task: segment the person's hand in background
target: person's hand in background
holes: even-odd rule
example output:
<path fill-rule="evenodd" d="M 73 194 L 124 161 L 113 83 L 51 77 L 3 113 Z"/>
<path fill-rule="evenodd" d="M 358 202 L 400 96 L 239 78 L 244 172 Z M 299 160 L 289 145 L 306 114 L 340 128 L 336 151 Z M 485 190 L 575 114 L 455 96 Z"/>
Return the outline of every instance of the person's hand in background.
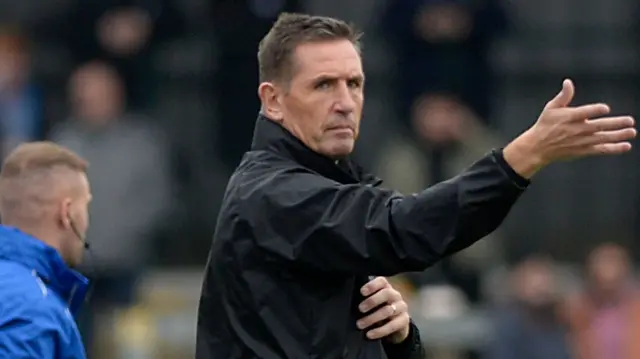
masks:
<path fill-rule="evenodd" d="M 367 315 L 357 321 L 357 327 L 362 330 L 366 330 L 367 339 L 383 339 L 395 344 L 402 342 L 407 338 L 410 332 L 410 317 L 408 313 L 408 306 L 399 292 L 393 288 L 386 278 L 382 277 L 376 277 L 361 288 L 361 294 L 367 298 L 359 304 L 359 310 Z"/>

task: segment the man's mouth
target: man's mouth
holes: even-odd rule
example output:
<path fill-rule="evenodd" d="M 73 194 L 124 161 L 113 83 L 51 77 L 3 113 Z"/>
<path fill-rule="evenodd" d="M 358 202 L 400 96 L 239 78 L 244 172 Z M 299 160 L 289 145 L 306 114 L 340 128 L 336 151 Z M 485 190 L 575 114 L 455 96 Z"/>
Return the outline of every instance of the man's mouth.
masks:
<path fill-rule="evenodd" d="M 353 127 L 348 125 L 335 125 L 337 126 L 332 126 L 327 128 L 327 131 L 346 131 L 355 132 Z"/>

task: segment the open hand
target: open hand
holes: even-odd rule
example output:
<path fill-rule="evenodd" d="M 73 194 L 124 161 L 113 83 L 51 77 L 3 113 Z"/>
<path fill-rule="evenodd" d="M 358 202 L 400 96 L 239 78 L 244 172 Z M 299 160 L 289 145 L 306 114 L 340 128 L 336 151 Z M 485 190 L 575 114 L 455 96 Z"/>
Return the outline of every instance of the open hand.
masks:
<path fill-rule="evenodd" d="M 393 343 L 399 343 L 403 341 L 408 337 L 410 330 L 410 318 L 407 304 L 403 299 L 401 294 L 393 288 L 386 278 L 382 277 L 377 277 L 361 287 L 361 292 L 363 296 L 367 297 L 359 306 L 359 310 L 363 313 L 369 314 L 357 321 L 358 328 L 362 330 L 367 330 L 367 337 L 370 339 L 377 339 L 384 338 Z"/>
<path fill-rule="evenodd" d="M 633 118 L 629 116 L 621 116 L 601 117 L 610 114 L 610 108 L 605 104 L 591 104 L 575 107 L 568 107 L 573 98 L 575 90 L 572 80 L 564 80 L 561 91 L 551 100 L 547 103 L 537 121 L 532 127 L 507 146 L 504 150 L 505 158 L 515 171 L 528 178 L 543 167 L 554 162 L 594 155 L 612 155 L 624 153 L 631 149 L 630 140 L 636 137 Z"/>

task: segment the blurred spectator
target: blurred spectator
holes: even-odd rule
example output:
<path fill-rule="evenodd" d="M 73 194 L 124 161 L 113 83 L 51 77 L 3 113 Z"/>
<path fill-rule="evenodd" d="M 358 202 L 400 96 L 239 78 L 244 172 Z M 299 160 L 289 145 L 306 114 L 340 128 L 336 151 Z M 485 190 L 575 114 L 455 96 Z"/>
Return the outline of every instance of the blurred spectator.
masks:
<path fill-rule="evenodd" d="M 438 95 L 426 95 L 417 100 L 411 115 L 414 129 L 422 144 L 431 150 L 429 154 L 430 163 L 429 170 L 430 176 L 429 181 L 433 183 L 439 182 L 448 178 L 446 171 L 446 163 L 460 146 L 470 126 L 475 125 L 469 122 L 476 122 L 480 120 L 463 104 L 451 97 Z M 479 127 L 479 123 L 473 127 Z"/>
<path fill-rule="evenodd" d="M 26 141 L 41 139 L 43 135 L 41 111 L 42 107 L 40 93 L 31 76 L 29 45 L 27 38 L 16 29 L 2 28 L 0 33 L 0 141 L 2 145 L 1 154 L 6 154 L 19 144 Z"/>
<path fill-rule="evenodd" d="M 101 0 L 99 1 L 72 1 L 70 7 L 50 21 L 43 21 L 36 31 L 41 37 L 60 42 L 70 50 L 73 61 L 76 65 L 97 59 L 108 62 L 118 70 L 126 85 L 127 100 L 130 107 L 134 109 L 140 109 L 150 105 L 153 97 L 155 75 L 151 61 L 153 53 L 159 45 L 185 32 L 185 20 L 180 12 L 172 6 L 169 0 Z"/>
<path fill-rule="evenodd" d="M 438 183 L 451 177 L 447 170 L 452 159 L 467 150 L 463 145 L 463 139 L 471 136 L 466 133 L 471 128 L 485 127 L 491 116 L 490 106 L 494 95 L 492 88 L 492 71 L 489 60 L 489 50 L 496 37 L 507 30 L 507 16 L 505 7 L 501 0 L 484 0 L 473 2 L 454 0 L 389 0 L 381 18 L 384 35 L 395 54 L 396 94 L 399 110 L 400 128 L 428 160 L 422 186 Z M 480 301 L 478 271 L 469 271 L 448 259 L 441 262 L 438 268 L 421 275 L 412 275 L 416 286 L 443 281 L 459 286 L 473 303 Z M 484 128 L 479 132 L 488 132 Z"/>
<path fill-rule="evenodd" d="M 73 111 L 71 118 L 53 130 L 52 140 L 74 150 L 90 162 L 88 176 L 92 186 L 93 200 L 91 207 L 91 228 L 86 235 L 91 245 L 91 252 L 86 261 L 86 271 L 96 287 L 81 329 L 90 349 L 94 316 L 103 314 L 114 307 L 131 305 L 135 299 L 136 280 L 149 261 L 152 249 L 150 241 L 169 206 L 171 186 L 167 160 L 168 156 L 163 137 L 146 121 L 126 112 L 123 85 L 116 72 L 106 64 L 96 62 L 85 65 L 76 70 L 71 79 L 69 89 Z"/>
<path fill-rule="evenodd" d="M 566 334 L 560 318 L 560 297 L 557 283 L 552 263 L 547 259 L 540 257 L 530 257 L 519 264 L 514 270 L 510 283 L 513 295 L 512 300 L 499 306 L 496 314 L 494 339 L 488 349 L 486 359 L 570 359 L 569 347 L 565 341 Z"/>
<path fill-rule="evenodd" d="M 244 153 L 249 150 L 255 123 L 260 107 L 256 89 L 258 82 L 257 48 L 259 42 L 269 29 L 279 14 L 284 11 L 291 12 L 300 10 L 301 2 L 297 0 L 212 0 L 212 18 L 215 40 L 220 51 L 218 71 L 215 75 L 215 94 L 218 110 L 218 122 L 215 127 L 219 157 L 230 172 L 236 167 Z"/>
<path fill-rule="evenodd" d="M 423 99 L 415 109 L 417 113 L 416 117 L 427 118 L 416 128 L 422 135 L 447 147 L 447 158 L 442 151 L 437 155 L 425 157 L 424 152 L 405 137 L 391 138 L 382 154 L 377 172 L 382 176 L 391 187 L 405 193 L 412 193 L 426 186 L 432 178 L 448 178 L 453 177 L 490 149 L 500 146 L 500 141 L 472 112 L 446 97 L 434 96 Z M 500 232 L 496 232 L 486 239 L 440 263 L 425 273 L 413 273 L 408 275 L 416 287 L 435 283 L 446 282 L 460 287 L 471 302 L 476 303 L 481 299 L 480 278 L 481 271 L 500 259 L 499 248 L 495 248 L 499 241 Z"/>
<path fill-rule="evenodd" d="M 492 72 L 489 60 L 489 49 L 497 36 L 505 33 L 507 26 L 507 14 L 502 0 L 484 0 L 473 2 L 454 0 L 390 0 L 382 18 L 384 30 L 397 57 L 398 97 L 406 119 L 411 118 L 409 111 L 421 97 L 436 95 L 446 97 L 462 106 L 467 107 L 486 123 L 490 117 L 490 106 L 493 99 Z"/>
<path fill-rule="evenodd" d="M 487 123 L 491 115 L 490 107 L 494 94 L 492 90 L 492 72 L 488 57 L 490 47 L 497 35 L 505 32 L 507 27 L 507 15 L 501 0 L 484 0 L 477 2 L 468 2 L 456 0 L 390 0 L 382 17 L 384 32 L 397 59 L 395 70 L 397 77 L 397 96 L 402 127 L 417 142 L 418 146 L 430 160 L 427 181 L 431 184 L 445 180 L 450 177 L 446 174 L 446 163 L 454 151 L 458 149 L 470 120 Z"/>
<path fill-rule="evenodd" d="M 575 359 L 633 359 L 640 358 L 640 298 L 632 272 L 632 267 L 627 250 L 619 245 L 611 243 L 606 243 L 596 248 L 589 256 L 587 263 L 587 289 L 582 293 L 570 298 L 567 304 L 567 310 Z"/>

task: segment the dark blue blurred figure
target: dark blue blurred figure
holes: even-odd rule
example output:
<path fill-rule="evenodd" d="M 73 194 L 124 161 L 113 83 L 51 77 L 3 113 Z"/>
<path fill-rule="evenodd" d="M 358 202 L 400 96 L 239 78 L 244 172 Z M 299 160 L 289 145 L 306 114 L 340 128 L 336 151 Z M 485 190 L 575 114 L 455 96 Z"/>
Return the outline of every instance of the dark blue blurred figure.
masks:
<path fill-rule="evenodd" d="M 561 299 L 558 294 L 558 287 L 551 262 L 543 258 L 531 257 L 522 262 L 516 267 L 511 279 L 512 296 L 508 302 L 498 306 L 495 316 L 494 340 L 489 347 L 486 359 L 571 359 L 569 345 L 565 340 L 567 333 L 562 322 L 560 304 Z"/>
<path fill-rule="evenodd" d="M 250 148 L 255 122 L 255 114 L 259 111 L 260 105 L 256 89 L 259 81 L 258 74 L 257 54 L 256 50 L 260 41 L 269 30 L 273 23 L 281 12 L 293 12 L 300 11 L 300 0 L 212 0 L 212 20 L 216 45 L 218 49 L 218 71 L 215 75 L 215 96 L 218 112 L 218 122 L 215 126 L 217 153 L 229 172 L 233 171 L 243 155 Z"/>
<path fill-rule="evenodd" d="M 410 120 L 410 111 L 416 100 L 426 95 L 439 95 L 451 97 L 472 109 L 478 117 L 488 123 L 491 116 L 491 104 L 494 95 L 492 69 L 488 59 L 490 47 L 497 37 L 506 33 L 508 23 L 506 9 L 501 0 L 395 0 L 389 2 L 382 19 L 382 26 L 397 57 L 398 95 L 401 108 L 406 115 L 400 118 Z"/>
<path fill-rule="evenodd" d="M 450 177 L 443 172 L 442 162 L 446 151 L 454 145 L 459 135 L 455 132 L 462 127 L 459 116 L 453 116 L 443 123 L 440 116 L 429 116 L 432 108 L 444 108 L 453 114 L 469 111 L 485 123 L 490 123 L 492 99 L 494 95 L 492 69 L 489 60 L 489 50 L 495 39 L 507 31 L 507 12 L 501 0 L 397 0 L 389 2 L 382 19 L 382 26 L 392 48 L 396 54 L 397 98 L 404 129 L 432 156 L 431 183 L 437 183 Z"/>
<path fill-rule="evenodd" d="M 59 9 L 59 13 L 49 15 L 53 18 L 40 22 L 34 33 L 43 40 L 59 42 L 69 50 L 74 66 L 94 60 L 101 60 L 115 67 L 125 82 L 127 90 L 127 103 L 133 110 L 146 109 L 153 101 L 154 80 L 156 75 L 153 70 L 152 57 L 158 47 L 164 43 L 183 34 L 185 30 L 186 22 L 181 12 L 176 9 L 169 0 L 101 0 L 97 1 L 73 1 L 68 8 Z"/>

